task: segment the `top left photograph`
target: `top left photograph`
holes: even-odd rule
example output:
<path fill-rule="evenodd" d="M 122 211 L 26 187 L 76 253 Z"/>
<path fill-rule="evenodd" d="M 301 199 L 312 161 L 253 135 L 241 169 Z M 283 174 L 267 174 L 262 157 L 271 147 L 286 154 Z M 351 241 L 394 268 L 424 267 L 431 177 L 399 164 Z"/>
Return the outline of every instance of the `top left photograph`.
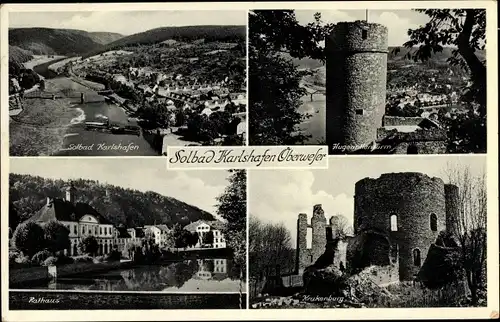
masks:
<path fill-rule="evenodd" d="M 247 11 L 208 10 L 130 11 L 16 12 L 11 8 L 8 17 L 9 138 L 10 156 L 166 156 L 167 146 L 237 146 L 246 144 L 247 126 L 247 43 Z"/>

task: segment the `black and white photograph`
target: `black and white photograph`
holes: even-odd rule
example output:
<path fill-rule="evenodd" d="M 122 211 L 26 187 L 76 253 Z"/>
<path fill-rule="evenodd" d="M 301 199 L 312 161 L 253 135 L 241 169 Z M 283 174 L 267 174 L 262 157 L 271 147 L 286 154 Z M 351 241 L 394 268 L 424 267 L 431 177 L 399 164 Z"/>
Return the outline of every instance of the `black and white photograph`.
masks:
<path fill-rule="evenodd" d="M 203 10 L 151 10 L 147 11 L 72 11 L 9 12 L 8 48 L 10 156 L 158 156 L 166 154 L 167 146 L 189 146 L 212 145 L 236 146 L 246 144 L 247 113 L 246 82 L 246 11 Z"/>
<path fill-rule="evenodd" d="M 423 158 L 394 157 L 377 163 L 381 157 L 329 158 L 329 170 L 306 170 L 256 171 L 251 173 L 248 183 L 249 194 L 249 296 L 251 309 L 335 308 L 486 307 L 486 234 L 487 209 L 486 172 L 486 158 L 481 155 L 471 156 L 430 156 Z"/>
<path fill-rule="evenodd" d="M 10 165 L 9 186 L 9 292 L 10 310 L 131 309 L 246 309 L 246 174 L 244 170 L 218 171 L 167 171 L 162 158 L 147 161 L 139 159 L 106 159 L 18 158 Z"/>
<path fill-rule="evenodd" d="M 249 17 L 249 145 L 327 145 L 331 154 L 429 154 L 486 153 L 486 9 L 409 9 L 402 10 L 250 10 Z"/>

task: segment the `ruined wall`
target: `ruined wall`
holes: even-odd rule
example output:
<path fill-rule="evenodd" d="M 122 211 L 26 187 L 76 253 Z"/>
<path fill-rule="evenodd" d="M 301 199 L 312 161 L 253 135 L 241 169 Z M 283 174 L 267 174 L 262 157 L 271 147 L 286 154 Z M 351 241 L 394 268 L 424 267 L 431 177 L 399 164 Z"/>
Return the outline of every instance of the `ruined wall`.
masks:
<path fill-rule="evenodd" d="M 313 207 L 313 215 L 311 219 L 312 235 L 312 245 L 311 252 L 314 263 L 325 251 L 326 243 L 326 220 L 323 209 L 322 210 L 322 205 L 318 204 Z"/>
<path fill-rule="evenodd" d="M 459 216 L 459 190 L 458 186 L 451 184 L 445 184 L 445 194 L 446 216 L 446 230 L 452 232 L 454 231 L 454 226 Z"/>
<path fill-rule="evenodd" d="M 446 216 L 444 182 L 438 178 L 432 178 L 420 173 L 390 173 L 383 174 L 377 179 L 366 178 L 357 182 L 355 188 L 355 202 L 354 227 L 356 235 L 365 230 L 373 230 L 389 234 L 392 245 L 397 245 L 399 252 L 399 271 L 401 280 L 411 280 L 419 270 L 424 261 L 429 247 L 437 238 L 439 231 L 444 230 L 446 226 Z M 414 265 L 413 252 L 417 248 L 420 252 L 420 266 Z M 391 231 L 391 215 L 396 215 L 397 221 L 397 231 Z M 431 230 L 431 214 L 436 214 L 436 231 Z"/>
<path fill-rule="evenodd" d="M 387 71 L 388 32 L 385 26 L 362 21 L 338 23 L 332 34 L 326 37 L 327 60 L 326 65 L 326 140 L 329 147 L 335 144 L 346 145 L 359 145 L 369 143 L 377 139 L 377 128 L 382 127 L 382 120 L 385 110 Z M 333 150 L 329 153 L 339 153 Z"/>
<path fill-rule="evenodd" d="M 307 214 L 302 213 L 298 215 L 297 226 L 297 247 L 296 272 L 301 275 L 303 271 L 310 263 L 310 251 L 307 247 L 307 233 L 308 225 Z"/>

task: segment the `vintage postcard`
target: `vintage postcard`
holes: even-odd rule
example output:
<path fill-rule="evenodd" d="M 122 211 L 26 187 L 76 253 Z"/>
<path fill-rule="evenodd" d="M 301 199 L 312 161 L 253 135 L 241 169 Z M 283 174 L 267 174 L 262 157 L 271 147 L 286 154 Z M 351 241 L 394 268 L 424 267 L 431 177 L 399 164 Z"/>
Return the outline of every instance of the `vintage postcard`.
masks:
<path fill-rule="evenodd" d="M 447 13 L 425 8 L 414 10 L 409 8 L 390 10 L 251 10 L 249 14 L 249 82 L 250 145 L 327 144 L 331 154 L 415 154 L 486 153 L 486 9 L 478 9 L 473 11 L 461 9 Z M 283 83 L 284 76 L 289 82 Z"/>
<path fill-rule="evenodd" d="M 106 159 L 20 158 L 10 166 L 9 181 L 9 304 L 10 310 L 129 309 L 241 309 L 246 307 L 246 171 L 167 171 L 163 159 L 126 159 L 122 160 Z"/>
<path fill-rule="evenodd" d="M 2 321 L 322 320 L 499 318 L 498 121 L 498 31 L 496 1 L 437 1 L 210 2 L 15 4 L 0 5 L 1 227 Z"/>

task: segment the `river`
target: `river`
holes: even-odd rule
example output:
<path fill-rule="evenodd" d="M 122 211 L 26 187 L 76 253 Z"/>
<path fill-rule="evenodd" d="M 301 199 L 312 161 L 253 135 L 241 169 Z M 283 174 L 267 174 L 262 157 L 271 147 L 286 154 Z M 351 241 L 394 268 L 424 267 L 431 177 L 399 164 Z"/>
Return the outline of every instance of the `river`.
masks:
<path fill-rule="evenodd" d="M 137 125 L 137 123 L 127 115 L 124 109 L 114 104 L 109 104 L 105 102 L 105 97 L 90 89 L 86 88 L 67 77 L 51 77 L 49 81 L 58 88 L 72 90 L 71 95 L 72 106 L 79 111 L 80 115 L 72 120 L 66 132 L 64 139 L 63 146 L 60 151 L 54 154 L 58 156 L 156 156 L 160 155 L 151 146 L 142 135 L 128 134 L 113 134 L 109 132 L 101 132 L 86 130 L 84 124 L 86 121 L 103 121 L 102 116 L 108 117 L 110 124 L 131 125 Z M 85 98 L 85 102 L 80 105 L 80 93 L 84 92 Z M 45 65 L 43 70 L 46 76 L 52 76 L 47 70 L 48 65 Z"/>
<path fill-rule="evenodd" d="M 312 116 L 307 119 L 299 125 L 299 128 L 303 134 L 312 136 L 304 143 L 312 145 L 320 143 L 324 144 L 326 136 L 326 100 L 325 95 L 321 94 L 314 94 L 312 102 L 309 95 L 304 96 L 302 99 L 302 104 L 299 109 L 299 112 L 303 114 L 308 114 Z"/>
<path fill-rule="evenodd" d="M 72 290 L 115 291 L 142 291 L 172 293 L 198 293 L 217 292 L 238 293 L 239 291 L 246 292 L 246 283 L 239 280 L 239 273 L 234 269 L 231 259 L 195 259 L 161 265 L 138 266 L 131 268 L 113 270 L 102 273 L 76 275 L 55 280 L 38 285 L 30 285 L 29 289 Z"/>

